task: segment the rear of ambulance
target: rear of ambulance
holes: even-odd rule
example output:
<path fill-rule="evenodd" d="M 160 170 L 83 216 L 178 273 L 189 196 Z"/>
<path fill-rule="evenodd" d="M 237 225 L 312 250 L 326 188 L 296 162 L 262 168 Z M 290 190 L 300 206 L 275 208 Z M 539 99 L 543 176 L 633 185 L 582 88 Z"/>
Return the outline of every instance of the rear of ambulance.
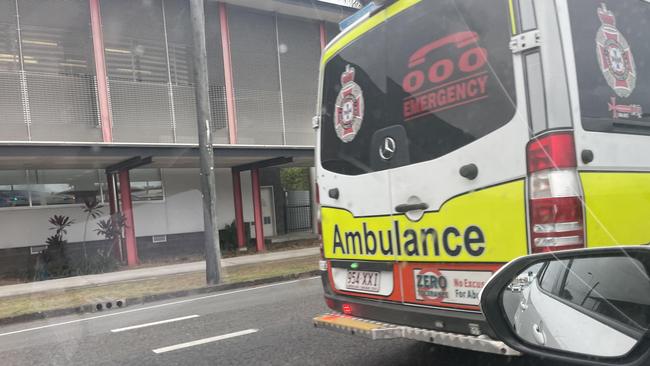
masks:
<path fill-rule="evenodd" d="M 326 302 L 333 311 L 350 317 L 327 316 L 315 319 L 315 325 L 384 337 L 395 335 L 389 330 L 398 328 L 418 339 L 456 346 L 475 344 L 478 350 L 492 345 L 442 335 L 453 334 L 474 337 L 491 334 L 479 309 L 479 293 L 486 281 L 504 263 L 529 252 L 527 233 L 527 145 L 530 139 L 519 56 L 512 53 L 510 46 L 512 31 L 508 2 L 479 0 L 405 1 L 398 1 L 336 38 L 324 52 L 321 69 L 320 115 L 317 119 L 317 177 L 323 247 L 322 276 Z M 372 321 L 365 326 L 351 323 L 351 318 Z M 373 321 L 388 326 L 379 330 Z"/>
<path fill-rule="evenodd" d="M 647 2 L 632 0 L 597 0 L 565 1 L 401 0 L 332 41 L 324 53 L 321 68 L 321 113 L 318 120 L 317 163 L 323 246 L 322 276 L 326 302 L 333 311 L 349 315 L 344 321 L 332 316 L 315 324 L 380 337 L 390 337 L 392 326 L 401 327 L 398 333 L 411 338 L 468 348 L 464 338 L 457 342 L 440 335 L 448 333 L 467 336 L 492 335 L 478 308 L 480 288 L 500 266 L 519 256 L 534 253 L 600 246 L 650 243 L 645 217 L 650 217 L 650 118 L 642 112 L 650 96 L 649 47 L 639 30 L 650 18 Z M 501 346 L 480 341 L 479 350 L 505 352 Z M 350 322 L 350 318 L 371 321 L 368 326 Z M 379 329 L 372 321 L 389 326 Z"/>

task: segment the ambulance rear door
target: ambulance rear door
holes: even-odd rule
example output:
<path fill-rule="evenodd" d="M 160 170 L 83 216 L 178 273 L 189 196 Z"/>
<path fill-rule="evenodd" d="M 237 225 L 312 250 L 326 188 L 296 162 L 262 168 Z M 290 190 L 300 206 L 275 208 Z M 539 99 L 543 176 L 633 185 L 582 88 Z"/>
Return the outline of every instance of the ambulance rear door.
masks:
<path fill-rule="evenodd" d="M 378 164 L 391 164 L 390 174 L 391 206 L 397 239 L 396 250 L 401 275 L 404 303 L 469 310 L 478 310 L 478 294 L 483 285 L 500 265 L 518 256 L 527 254 L 525 182 L 525 151 L 529 136 L 520 56 L 514 55 L 509 47 L 511 36 L 509 9 L 506 1 L 464 0 L 439 0 L 420 2 L 386 21 L 388 57 L 387 117 L 392 123 L 375 143 Z"/>
<path fill-rule="evenodd" d="M 556 1 L 560 22 L 572 105 L 572 115 L 578 164 L 585 202 L 586 243 L 588 247 L 647 244 L 650 240 L 647 219 L 650 215 L 650 43 L 647 36 L 650 25 L 650 2 L 635 0 L 574 0 L 568 1 Z"/>
<path fill-rule="evenodd" d="M 370 218 L 390 216 L 392 206 L 389 185 L 389 175 L 387 169 L 376 169 L 370 150 L 375 134 L 383 128 L 386 119 L 384 109 L 386 98 L 385 30 L 380 20 L 375 26 L 356 39 L 332 42 L 324 52 L 325 67 L 322 77 L 322 98 L 319 133 L 317 145 L 317 181 L 320 193 L 322 234 L 324 254 L 329 263 L 330 284 L 335 292 L 341 295 L 353 296 L 401 302 L 400 282 L 394 270 L 395 262 L 391 241 L 380 236 L 380 227 Z M 383 17 L 382 12 L 375 17 Z"/>

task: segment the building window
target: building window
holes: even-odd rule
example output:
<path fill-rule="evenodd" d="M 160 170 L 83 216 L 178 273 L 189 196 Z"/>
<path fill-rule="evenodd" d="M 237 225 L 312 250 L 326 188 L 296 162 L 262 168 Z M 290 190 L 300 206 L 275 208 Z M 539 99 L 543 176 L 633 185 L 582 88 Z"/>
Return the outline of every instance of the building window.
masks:
<path fill-rule="evenodd" d="M 15 207 L 36 207 L 75 204 L 82 204 L 85 200 L 93 198 L 102 203 L 108 203 L 108 190 L 104 172 L 99 170 L 0 170 L 0 208 Z M 164 197 L 164 190 L 160 169 L 135 169 L 130 172 L 131 190 L 132 202 L 162 201 Z"/>
<path fill-rule="evenodd" d="M 97 170 L 33 170 L 28 171 L 32 206 L 46 206 L 68 204 L 78 204 L 82 203 L 86 200 L 95 199 L 101 202 L 102 200 L 99 179 L 99 175 Z"/>
<path fill-rule="evenodd" d="M 30 205 L 29 196 L 29 190 L 26 172 L 23 170 L 11 170 L 9 171 L 0 171 L 0 207 L 22 207 Z"/>
<path fill-rule="evenodd" d="M 130 179 L 132 202 L 155 201 L 163 200 L 164 196 L 164 192 L 162 182 L 160 169 L 135 169 L 130 172 Z"/>

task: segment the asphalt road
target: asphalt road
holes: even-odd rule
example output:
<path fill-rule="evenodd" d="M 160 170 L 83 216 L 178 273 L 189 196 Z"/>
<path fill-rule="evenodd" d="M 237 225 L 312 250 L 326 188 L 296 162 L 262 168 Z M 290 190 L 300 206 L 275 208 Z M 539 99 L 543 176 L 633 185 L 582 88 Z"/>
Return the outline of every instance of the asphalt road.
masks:
<path fill-rule="evenodd" d="M 311 323 L 313 316 L 327 311 L 323 301 L 319 279 L 307 279 L 143 305 L 113 311 L 66 317 L 0 327 L 0 365 L 277 365 L 392 365 L 460 365 L 530 365 L 534 360 L 527 358 L 510 359 L 500 356 L 437 347 L 422 343 L 403 340 L 370 341 L 366 339 L 314 328 Z"/>

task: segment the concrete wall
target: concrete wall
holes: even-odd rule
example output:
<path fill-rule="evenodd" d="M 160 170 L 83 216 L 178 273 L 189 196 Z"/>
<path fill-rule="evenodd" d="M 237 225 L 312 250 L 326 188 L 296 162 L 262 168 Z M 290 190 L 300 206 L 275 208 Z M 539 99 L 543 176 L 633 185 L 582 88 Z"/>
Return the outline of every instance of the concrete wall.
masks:
<path fill-rule="evenodd" d="M 199 174 L 198 169 L 162 169 L 162 176 L 165 195 L 164 201 L 142 202 L 134 203 L 134 217 L 137 237 L 156 235 L 203 232 L 203 216 Z M 61 206 L 22 208 L 0 208 L 0 249 L 42 245 L 47 237 L 53 234 L 47 219 L 54 215 L 65 215 L 71 217 L 76 222 L 68 231 L 67 238 L 69 242 L 81 242 L 83 238 L 84 224 L 85 218 L 80 205 L 67 205 Z M 234 221 L 234 213 L 231 169 L 216 169 L 219 229 Z M 251 181 L 249 172 L 242 172 L 242 191 L 245 222 L 253 221 Z M 105 206 L 103 210 L 106 215 L 88 223 L 87 234 L 87 241 L 102 239 L 94 233 L 97 221 L 106 218 L 109 207 Z"/>

